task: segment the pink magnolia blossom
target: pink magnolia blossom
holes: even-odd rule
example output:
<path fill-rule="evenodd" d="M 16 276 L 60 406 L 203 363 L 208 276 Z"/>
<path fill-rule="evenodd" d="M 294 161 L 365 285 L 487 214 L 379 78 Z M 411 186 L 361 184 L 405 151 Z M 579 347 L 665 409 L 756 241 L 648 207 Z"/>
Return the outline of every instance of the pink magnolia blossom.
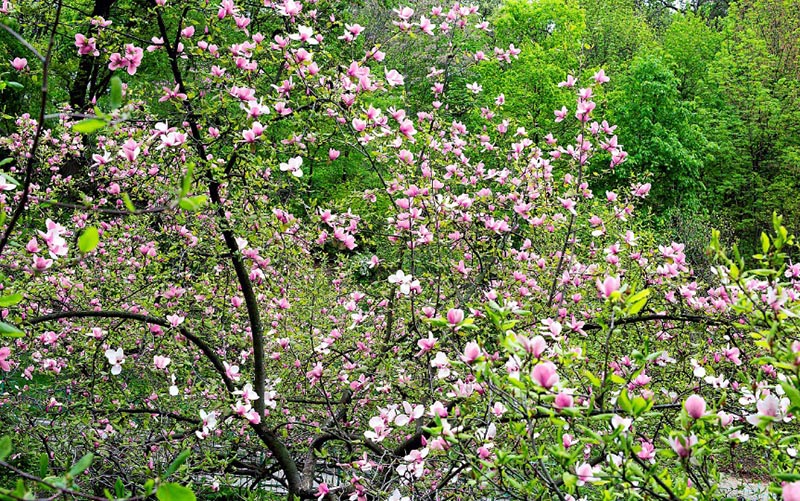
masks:
<path fill-rule="evenodd" d="M 594 79 L 596 83 L 601 84 L 601 85 L 610 81 L 610 78 L 606 76 L 603 69 L 600 69 L 592 78 Z"/>
<path fill-rule="evenodd" d="M 690 437 L 676 436 L 669 438 L 669 443 L 674 452 L 682 459 L 688 458 L 692 454 L 691 448 L 698 443 L 698 437 L 692 434 Z"/>
<path fill-rule="evenodd" d="M 126 69 L 129 74 L 134 75 L 141 64 L 144 50 L 131 44 L 126 44 L 124 56 L 119 53 L 112 53 L 110 57 L 108 68 L 112 71 L 118 69 Z"/>
<path fill-rule="evenodd" d="M 11 368 L 8 358 L 10 355 L 10 347 L 2 347 L 0 350 L 0 368 L 5 372 L 10 372 Z"/>
<path fill-rule="evenodd" d="M 651 183 L 646 183 L 632 187 L 632 191 L 633 195 L 638 197 L 643 198 L 647 196 L 651 188 Z"/>
<path fill-rule="evenodd" d="M 584 462 L 576 468 L 576 474 L 578 478 L 577 486 L 582 486 L 588 482 L 595 482 L 599 480 L 598 478 L 594 477 L 594 471 L 591 465 Z"/>
<path fill-rule="evenodd" d="M 75 34 L 75 40 L 74 44 L 78 49 L 78 55 L 91 55 L 95 57 L 99 56 L 99 51 L 96 46 L 96 40 L 94 37 L 88 38 L 82 34 Z"/>
<path fill-rule="evenodd" d="M 784 483 L 781 490 L 782 494 L 782 501 L 800 501 L 800 481 L 790 482 Z"/>
<path fill-rule="evenodd" d="M 386 81 L 391 87 L 400 86 L 404 84 L 404 78 L 396 69 L 388 70 L 384 69 L 385 73 Z"/>
<path fill-rule="evenodd" d="M 286 162 L 281 162 L 279 166 L 280 170 L 286 172 L 286 171 L 290 172 L 293 176 L 298 177 L 302 177 L 303 173 L 301 168 L 303 161 L 302 157 L 297 156 L 290 159 Z"/>
<path fill-rule="evenodd" d="M 533 368 L 531 376 L 534 382 L 545 389 L 551 389 L 559 380 L 555 365 L 551 362 L 544 362 L 538 364 Z"/>
<path fill-rule="evenodd" d="M 17 186 L 7 181 L 5 176 L 1 174 L 0 175 L 0 191 L 8 191 L 15 190 Z"/>
<path fill-rule="evenodd" d="M 464 318 L 464 311 L 460 309 L 452 308 L 447 313 L 447 320 L 450 325 L 455 326 L 463 322 Z"/>
<path fill-rule="evenodd" d="M 569 408 L 573 407 L 574 401 L 573 396 L 563 392 L 561 392 L 556 395 L 553 405 L 556 409 L 560 409 Z"/>
<path fill-rule="evenodd" d="M 481 355 L 481 349 L 477 342 L 471 341 L 467 343 L 461 356 L 461 360 L 468 364 L 471 364 L 477 360 Z"/>
<path fill-rule="evenodd" d="M 606 299 L 610 298 L 612 294 L 616 292 L 620 289 L 621 285 L 619 277 L 607 276 L 602 282 L 597 278 L 596 284 L 601 296 Z"/>
<path fill-rule="evenodd" d="M 432 350 L 435 346 L 438 340 L 438 339 L 429 334 L 428 338 L 419 339 L 417 342 L 417 346 L 421 349 L 417 354 L 418 357 Z"/>
<path fill-rule="evenodd" d="M 33 268 L 38 272 L 42 272 L 46 270 L 51 267 L 53 263 L 53 259 L 47 259 L 43 257 L 39 256 L 33 256 Z"/>
<path fill-rule="evenodd" d="M 155 355 L 153 360 L 154 366 L 158 369 L 162 370 L 164 369 L 170 364 L 171 360 L 169 357 L 161 356 L 159 355 Z"/>
<path fill-rule="evenodd" d="M 770 394 L 756 403 L 757 413 L 750 415 L 746 418 L 747 422 L 755 426 L 759 426 L 763 422 L 768 422 L 776 419 L 780 417 L 781 408 L 780 401 L 774 394 Z"/>
<path fill-rule="evenodd" d="M 566 80 L 561 82 L 556 85 L 559 87 L 563 87 L 570 88 L 574 87 L 577 83 L 577 79 L 572 75 L 568 75 Z"/>
<path fill-rule="evenodd" d="M 705 413 L 706 409 L 706 403 L 704 399 L 698 395 L 694 394 L 687 398 L 684 404 L 686 410 L 688 415 L 694 419 L 698 419 L 702 417 Z"/>
<path fill-rule="evenodd" d="M 224 361 L 223 363 L 225 370 L 226 376 L 230 379 L 234 381 L 238 381 L 240 379 L 241 375 L 239 371 L 239 367 L 235 365 L 231 365 Z"/>
<path fill-rule="evenodd" d="M 105 351 L 105 355 L 109 363 L 112 367 L 111 372 L 112 375 L 119 375 L 122 370 L 121 364 L 125 362 L 125 357 L 122 347 L 115 350 L 109 348 Z"/>
<path fill-rule="evenodd" d="M 20 71 L 24 70 L 27 66 L 28 62 L 26 58 L 14 58 L 11 62 L 12 67 L 16 70 Z"/>
<path fill-rule="evenodd" d="M 644 440 L 641 444 L 641 450 L 637 454 L 638 457 L 643 460 L 650 461 L 652 464 L 655 460 L 656 451 L 654 445 L 650 442 Z"/>

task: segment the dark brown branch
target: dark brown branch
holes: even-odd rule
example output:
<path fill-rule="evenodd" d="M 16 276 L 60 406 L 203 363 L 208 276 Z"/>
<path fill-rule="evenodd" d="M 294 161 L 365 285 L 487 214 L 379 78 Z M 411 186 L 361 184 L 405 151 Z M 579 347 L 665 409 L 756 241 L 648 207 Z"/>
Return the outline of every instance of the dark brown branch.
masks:
<path fill-rule="evenodd" d="M 22 196 L 10 219 L 5 231 L 0 239 L 0 255 L 2 255 L 12 232 L 22 214 L 25 209 L 30 193 L 34 167 L 36 163 L 36 153 L 38 149 L 44 125 L 44 121 L 49 89 L 49 71 L 55 39 L 56 30 L 60 19 L 62 4 L 61 0 L 59 0 L 45 58 L 43 60 L 42 79 L 40 109 L 37 126 L 32 146 L 26 166 L 22 192 Z M 12 35 L 16 33 L 6 27 Z M 34 51 L 41 60 L 41 55 Z"/>
<path fill-rule="evenodd" d="M 26 322 L 29 326 L 56 320 L 72 318 L 112 318 L 132 320 L 162 326 L 160 327 L 172 328 L 172 326 L 167 320 L 156 317 L 123 311 L 68 311 L 64 312 L 54 313 L 31 319 Z M 184 327 L 179 326 L 177 328 L 181 334 L 201 350 L 202 353 L 208 358 L 223 381 L 229 392 L 233 392 L 235 388 L 234 384 L 227 375 L 224 365 L 212 348 L 201 339 Z"/>
<path fill-rule="evenodd" d="M 722 325 L 726 322 L 700 315 L 680 315 L 658 314 L 649 314 L 636 317 L 632 317 L 621 319 L 615 321 L 616 326 L 654 321 L 683 321 Z M 583 330 L 599 330 L 603 328 L 601 325 L 593 323 L 584 325 Z"/>
<path fill-rule="evenodd" d="M 244 262 L 238 248 L 233 232 L 229 229 L 222 227 L 223 239 L 231 254 L 231 260 L 244 296 L 251 330 L 254 354 L 254 376 L 255 390 L 259 397 L 255 402 L 255 410 L 263 417 L 265 412 L 265 392 L 266 378 L 263 329 L 258 303 Z M 287 446 L 270 430 L 263 423 L 251 426 L 262 441 L 270 450 L 280 465 L 287 480 L 289 491 L 304 498 L 315 498 L 315 492 L 304 491 L 301 486 L 301 477 L 298 467 Z M 169 42 L 168 31 L 160 12 L 157 12 L 157 23 L 168 57 L 171 70 L 179 89 L 183 93 L 188 94 L 178 63 L 178 56 L 175 49 Z M 186 112 L 193 144 L 202 162 L 207 156 L 190 98 L 181 101 Z M 212 179 L 209 183 L 209 192 L 211 200 L 217 207 L 217 212 L 221 225 L 227 224 L 219 190 L 221 183 Z M 235 152 L 229 160 L 227 169 L 231 168 L 236 159 Z"/>

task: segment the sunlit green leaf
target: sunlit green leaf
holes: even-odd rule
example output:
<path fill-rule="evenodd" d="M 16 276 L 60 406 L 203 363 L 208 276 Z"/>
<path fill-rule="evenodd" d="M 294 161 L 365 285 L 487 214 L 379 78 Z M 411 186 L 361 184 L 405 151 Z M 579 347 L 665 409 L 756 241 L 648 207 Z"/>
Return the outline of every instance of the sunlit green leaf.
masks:
<path fill-rule="evenodd" d="M 16 293 L 0 297 L 0 307 L 6 307 L 14 305 L 19 303 L 23 298 L 22 294 Z"/>
<path fill-rule="evenodd" d="M 197 195 L 190 197 L 184 197 L 180 199 L 179 204 L 180 208 L 190 211 L 196 211 L 202 208 L 205 204 L 207 200 L 207 195 Z"/>
<path fill-rule="evenodd" d="M 96 227 L 91 226 L 86 228 L 81 235 L 78 240 L 78 246 L 81 253 L 86 253 L 90 252 L 96 248 L 99 243 L 99 233 Z"/>
<path fill-rule="evenodd" d="M 12 325 L 8 324 L 4 322 L 0 322 L 0 337 L 6 337 L 19 338 L 24 336 L 24 332 L 20 330 L 16 327 Z"/>
<path fill-rule="evenodd" d="M 173 483 L 167 483 L 159 486 L 156 496 L 159 501 L 196 501 L 196 496 L 189 488 Z"/>
<path fill-rule="evenodd" d="M 107 125 L 107 121 L 95 118 L 88 118 L 78 122 L 73 125 L 73 130 L 79 133 L 84 134 L 90 134 L 95 132 L 103 128 Z"/>

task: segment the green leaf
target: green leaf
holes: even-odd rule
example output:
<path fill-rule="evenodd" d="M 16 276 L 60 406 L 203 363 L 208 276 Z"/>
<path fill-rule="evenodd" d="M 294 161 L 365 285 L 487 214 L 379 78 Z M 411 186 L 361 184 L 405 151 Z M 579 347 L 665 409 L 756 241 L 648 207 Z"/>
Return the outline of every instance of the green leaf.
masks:
<path fill-rule="evenodd" d="M 623 389 L 618 398 L 617 403 L 621 409 L 625 411 L 628 415 L 633 413 L 633 407 L 632 403 L 629 398 L 628 394 L 627 389 Z"/>
<path fill-rule="evenodd" d="M 783 381 L 781 385 L 787 397 L 789 398 L 791 405 L 789 410 L 790 412 L 796 409 L 800 409 L 800 390 L 793 385 L 787 381 Z"/>
<path fill-rule="evenodd" d="M 73 130 L 79 133 L 84 134 L 90 134 L 95 132 L 103 128 L 107 125 L 107 121 L 95 118 L 88 118 L 90 119 L 85 119 L 78 122 L 73 125 Z"/>
<path fill-rule="evenodd" d="M 49 456 L 45 453 L 41 453 L 39 460 L 39 475 L 42 479 L 48 475 L 49 465 Z"/>
<path fill-rule="evenodd" d="M 95 456 L 90 452 L 82 457 L 73 465 L 68 474 L 73 477 L 77 476 L 81 474 L 87 470 L 91 465 Z"/>
<path fill-rule="evenodd" d="M 8 81 L 10 82 L 6 82 L 8 86 L 9 87 L 15 89 L 20 90 L 24 88 L 24 86 L 18 82 L 12 81 Z"/>
<path fill-rule="evenodd" d="M 125 496 L 125 490 L 124 485 L 121 479 L 122 478 L 117 478 L 116 482 L 115 483 L 115 493 L 117 498 L 124 498 Z"/>
<path fill-rule="evenodd" d="M 648 301 L 648 297 L 644 297 L 644 298 L 640 300 L 635 303 L 631 304 L 628 309 L 628 315 L 636 315 L 641 311 Z"/>
<path fill-rule="evenodd" d="M 20 302 L 23 298 L 22 294 L 16 293 L 0 297 L 0 307 L 6 307 L 14 305 Z"/>
<path fill-rule="evenodd" d="M 6 337 L 19 338 L 24 336 L 24 332 L 12 325 L 8 324 L 4 322 L 0 322 L 0 337 Z"/>
<path fill-rule="evenodd" d="M 128 194 L 126 193 L 122 193 L 122 199 L 125 206 L 128 211 L 132 213 L 136 211 L 135 207 L 132 202 Z"/>
<path fill-rule="evenodd" d="M 78 240 L 78 246 L 81 253 L 85 254 L 92 251 L 98 246 L 99 242 L 99 233 L 96 227 L 91 226 L 86 228 L 81 235 Z"/>
<path fill-rule="evenodd" d="M 196 501 L 196 496 L 189 488 L 173 483 L 166 483 L 161 485 L 160 485 L 157 491 L 156 496 L 159 501 Z"/>
<path fill-rule="evenodd" d="M 12 450 L 12 444 L 10 436 L 3 436 L 0 440 L 0 460 L 4 460 L 11 454 Z"/>
<path fill-rule="evenodd" d="M 177 471 L 177 470 L 187 459 L 191 455 L 191 450 L 188 449 L 181 452 L 173 461 L 168 467 L 163 476 L 165 478 L 167 478 Z"/>
<path fill-rule="evenodd" d="M 184 197 L 180 199 L 179 204 L 180 208 L 190 211 L 196 211 L 202 208 L 205 204 L 207 200 L 207 195 L 197 195 L 190 197 Z"/>
<path fill-rule="evenodd" d="M 12 163 L 14 159 L 10 157 L 0 160 L 0 166 L 4 166 L 4 165 Z"/>
<path fill-rule="evenodd" d="M 180 197 L 182 198 L 187 196 L 191 188 L 192 181 L 195 164 L 192 162 L 188 162 L 186 165 L 187 169 L 186 173 L 182 180 L 181 187 Z"/>
<path fill-rule="evenodd" d="M 111 107 L 112 111 L 117 109 L 121 106 L 122 102 L 122 83 L 120 78 L 116 76 L 112 78 L 110 83 L 111 87 L 110 93 L 111 103 Z"/>
<path fill-rule="evenodd" d="M 765 232 L 761 232 L 761 240 L 762 252 L 765 254 L 769 251 L 770 243 L 769 237 L 767 236 Z"/>

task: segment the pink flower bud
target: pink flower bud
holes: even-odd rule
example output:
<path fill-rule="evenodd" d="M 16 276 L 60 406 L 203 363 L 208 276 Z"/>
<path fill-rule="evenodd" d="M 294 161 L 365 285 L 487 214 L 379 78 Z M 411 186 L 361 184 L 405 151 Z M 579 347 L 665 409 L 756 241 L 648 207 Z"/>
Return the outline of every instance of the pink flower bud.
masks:
<path fill-rule="evenodd" d="M 447 313 L 447 317 L 448 323 L 454 326 L 460 324 L 464 319 L 464 310 L 452 308 Z"/>
<path fill-rule="evenodd" d="M 532 379 L 540 386 L 549 389 L 559 382 L 559 378 L 555 365 L 551 362 L 545 362 L 536 365 L 532 372 Z"/>
<path fill-rule="evenodd" d="M 702 397 L 698 395 L 694 394 L 687 398 L 684 405 L 688 415 L 694 419 L 698 419 L 704 415 L 706 410 L 706 403 Z"/>

